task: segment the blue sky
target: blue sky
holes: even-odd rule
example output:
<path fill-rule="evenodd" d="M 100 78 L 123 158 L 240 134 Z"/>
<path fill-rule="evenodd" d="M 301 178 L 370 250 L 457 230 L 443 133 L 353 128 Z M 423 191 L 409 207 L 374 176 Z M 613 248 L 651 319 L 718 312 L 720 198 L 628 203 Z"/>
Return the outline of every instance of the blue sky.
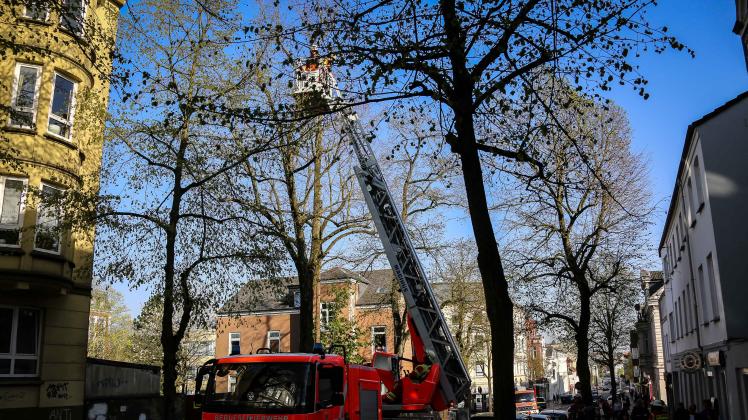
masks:
<path fill-rule="evenodd" d="M 649 12 L 649 19 L 655 25 L 667 25 L 670 32 L 697 52 L 693 60 L 687 53 L 668 52 L 662 55 L 652 54 L 643 57 L 639 62 L 641 72 L 649 81 L 650 100 L 644 101 L 634 92 L 626 89 L 614 90 L 610 97 L 628 112 L 633 132 L 633 148 L 644 154 L 650 163 L 653 198 L 659 205 L 651 240 L 652 257 L 656 262 L 656 248 L 668 206 L 688 124 L 748 89 L 748 76 L 739 38 L 730 31 L 736 18 L 734 0 L 662 0 L 659 6 Z M 115 287 L 125 294 L 126 304 L 134 315 L 138 313 L 148 294 L 143 291 L 129 291 L 125 285 L 120 284 Z M 451 236 L 470 236 L 470 227 L 466 219 L 453 219 L 453 225 L 447 228 Z"/>

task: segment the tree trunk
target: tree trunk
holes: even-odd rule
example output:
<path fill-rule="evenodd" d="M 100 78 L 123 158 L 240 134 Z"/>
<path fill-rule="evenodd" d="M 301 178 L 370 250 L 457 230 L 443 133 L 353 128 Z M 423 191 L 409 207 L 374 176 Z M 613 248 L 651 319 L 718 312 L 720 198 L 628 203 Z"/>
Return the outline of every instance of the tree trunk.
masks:
<path fill-rule="evenodd" d="M 490 325 L 491 338 L 493 397 L 494 416 L 499 419 L 515 419 L 515 411 L 513 373 L 514 343 L 512 339 L 507 340 L 501 338 L 514 337 L 513 308 L 488 208 L 474 124 L 474 105 L 473 101 L 474 81 L 467 67 L 467 50 L 465 42 L 465 32 L 461 26 L 457 11 L 457 6 L 455 0 L 440 0 L 440 10 L 444 18 L 445 40 L 451 66 L 454 86 L 450 106 L 454 112 L 455 117 L 456 142 L 453 146 L 460 155 L 470 218 L 478 252 L 477 260 L 485 296 L 487 317 Z"/>
<path fill-rule="evenodd" d="M 297 264 L 297 272 L 299 280 L 300 294 L 300 305 L 299 312 L 300 320 L 299 324 L 300 328 L 299 335 L 300 335 L 299 348 L 299 352 L 311 352 L 314 344 L 314 334 L 315 330 L 314 313 L 314 302 L 315 298 L 313 273 L 308 264 Z"/>
<path fill-rule="evenodd" d="M 464 180 L 470 215 L 478 252 L 478 264 L 486 301 L 486 311 L 490 326 L 491 337 L 493 406 L 496 419 L 515 419 L 513 368 L 514 346 L 513 340 L 502 340 L 500 337 L 514 337 L 513 308 L 488 209 L 481 166 L 476 146 L 472 114 L 458 116 L 456 126 Z"/>
<path fill-rule="evenodd" d="M 608 365 L 609 373 L 611 380 L 611 389 L 612 401 L 614 404 L 617 400 L 617 383 L 615 373 L 615 363 L 613 357 L 612 350 L 608 357 L 610 357 Z"/>
<path fill-rule="evenodd" d="M 578 327 L 575 338 L 577 349 L 577 374 L 579 378 L 579 390 L 582 396 L 584 404 L 593 404 L 591 385 L 591 375 L 589 363 L 589 336 L 591 312 L 590 306 L 591 304 L 589 293 L 586 289 L 580 286 L 580 315 Z"/>

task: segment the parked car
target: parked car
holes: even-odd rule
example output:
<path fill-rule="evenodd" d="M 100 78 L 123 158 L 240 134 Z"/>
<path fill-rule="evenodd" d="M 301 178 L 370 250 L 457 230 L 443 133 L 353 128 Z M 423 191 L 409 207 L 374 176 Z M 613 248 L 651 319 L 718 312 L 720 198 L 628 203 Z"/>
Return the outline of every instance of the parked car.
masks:
<path fill-rule="evenodd" d="M 553 420 L 568 420 L 569 416 L 567 411 L 563 410 L 549 409 L 550 410 L 545 410 L 541 412 L 541 416 L 542 415 L 548 416 L 546 417 Z"/>

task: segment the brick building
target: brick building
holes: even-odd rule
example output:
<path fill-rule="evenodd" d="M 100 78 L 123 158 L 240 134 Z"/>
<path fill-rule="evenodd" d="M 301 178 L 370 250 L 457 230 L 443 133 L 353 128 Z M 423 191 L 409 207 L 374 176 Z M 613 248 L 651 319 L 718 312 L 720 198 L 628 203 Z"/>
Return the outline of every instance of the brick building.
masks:
<path fill-rule="evenodd" d="M 298 279 L 294 277 L 271 282 L 267 281 L 249 282 L 230 299 L 218 315 L 216 334 L 216 356 L 221 357 L 234 353 L 255 353 L 259 348 L 267 347 L 274 351 L 285 352 L 299 352 L 299 308 L 300 301 Z M 363 338 L 367 345 L 361 348 L 359 354 L 366 360 L 370 360 L 375 347 L 388 351 L 393 351 L 395 334 L 390 293 L 393 275 L 391 270 L 376 270 L 359 273 L 336 267 L 321 273 L 320 292 L 320 321 L 323 325 L 335 315 L 328 309 L 337 291 L 348 290 L 348 304 L 343 306 L 340 315 L 356 322 L 357 326 L 365 333 Z"/>

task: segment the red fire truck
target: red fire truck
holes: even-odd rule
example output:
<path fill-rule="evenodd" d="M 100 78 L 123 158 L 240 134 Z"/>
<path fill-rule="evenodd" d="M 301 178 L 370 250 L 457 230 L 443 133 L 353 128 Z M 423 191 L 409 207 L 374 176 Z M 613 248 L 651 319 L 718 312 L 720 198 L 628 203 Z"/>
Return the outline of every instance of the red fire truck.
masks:
<path fill-rule="evenodd" d="M 355 365 L 347 362 L 346 354 L 334 354 L 336 347 L 325 350 L 318 344 L 312 353 L 300 354 L 270 353 L 270 349 L 261 349 L 258 354 L 230 356 L 213 360 L 205 364 L 198 373 L 196 402 L 201 405 L 203 420 L 279 420 L 316 419 L 377 420 L 401 417 L 432 417 L 437 413 L 468 399 L 470 388 L 469 376 L 420 262 L 397 210 L 368 139 L 354 111 L 344 104 L 337 93 L 335 78 L 330 70 L 330 62 L 313 50 L 312 56 L 297 67 L 295 94 L 298 103 L 304 106 L 324 107 L 341 119 L 344 134 L 349 140 L 358 161 L 356 174 L 407 307 L 407 320 L 412 343 L 413 359 L 407 360 L 390 353 L 376 352 L 370 365 Z"/>

